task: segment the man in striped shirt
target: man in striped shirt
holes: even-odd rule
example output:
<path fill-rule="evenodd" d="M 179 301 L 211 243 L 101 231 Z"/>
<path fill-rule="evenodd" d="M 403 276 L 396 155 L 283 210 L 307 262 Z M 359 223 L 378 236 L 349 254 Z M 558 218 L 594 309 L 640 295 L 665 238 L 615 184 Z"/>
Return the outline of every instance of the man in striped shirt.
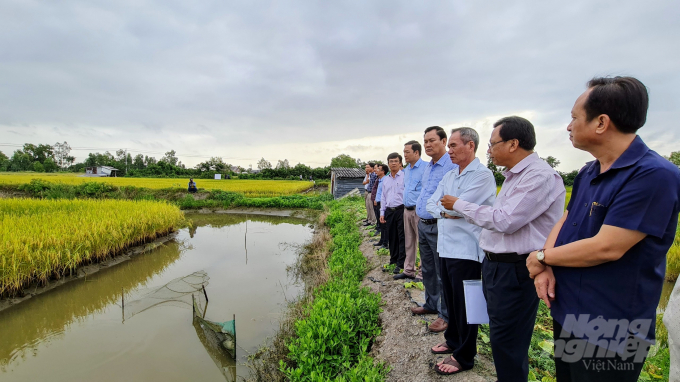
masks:
<path fill-rule="evenodd" d="M 539 300 L 525 261 L 531 252 L 542 248 L 548 235 L 563 213 L 566 193 L 561 176 L 533 151 L 536 143 L 534 127 L 527 119 L 514 116 L 500 119 L 495 123 L 489 144 L 488 153 L 494 164 L 507 167 L 504 173 L 506 179 L 492 207 L 480 205 L 448 195 L 442 198 L 441 205 L 445 208 L 459 213 L 469 222 L 483 228 L 479 244 L 485 254 L 482 269 L 483 288 L 490 322 L 490 337 L 493 356 L 499 382 L 528 381 L 528 350 L 535 322 Z"/>

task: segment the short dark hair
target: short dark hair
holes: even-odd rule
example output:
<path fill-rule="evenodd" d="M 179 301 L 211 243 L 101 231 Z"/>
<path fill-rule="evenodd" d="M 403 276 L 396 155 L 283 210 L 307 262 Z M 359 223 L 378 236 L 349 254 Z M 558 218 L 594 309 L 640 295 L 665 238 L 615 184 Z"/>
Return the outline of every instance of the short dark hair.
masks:
<path fill-rule="evenodd" d="M 386 174 L 389 173 L 389 168 L 387 164 L 379 164 L 379 165 L 384 173 Z"/>
<path fill-rule="evenodd" d="M 393 159 L 398 158 L 401 164 L 402 160 L 402 156 L 396 152 L 392 152 L 394 153 L 389 154 L 387 158 L 388 163 L 390 159 Z"/>
<path fill-rule="evenodd" d="M 417 140 L 412 140 L 408 142 L 403 146 L 405 146 L 410 145 L 412 150 L 415 151 L 417 151 L 419 155 L 422 155 L 422 147 L 419 142 L 415 141 Z"/>
<path fill-rule="evenodd" d="M 369 162 L 368 165 L 373 168 L 374 166 L 375 168 L 375 163 L 373 162 Z"/>
<path fill-rule="evenodd" d="M 606 114 L 621 133 L 633 134 L 645 124 L 649 101 L 647 89 L 644 84 L 634 77 L 616 77 L 597 77 L 590 80 L 587 84 L 588 88 L 592 89 L 584 104 L 587 120 L 590 121 L 599 115 Z"/>
<path fill-rule="evenodd" d="M 448 138 L 447 137 L 446 131 L 441 127 L 437 126 L 432 126 L 427 128 L 426 128 L 424 132 L 424 135 L 431 131 L 435 130 L 438 136 L 439 136 L 440 140 Z"/>
<path fill-rule="evenodd" d="M 529 151 L 533 150 L 536 144 L 536 137 L 534 127 L 527 119 L 516 116 L 511 116 L 502 118 L 494 123 L 493 127 L 503 126 L 502 127 L 499 134 L 502 140 L 505 141 L 517 139 L 519 143 L 519 147 Z"/>

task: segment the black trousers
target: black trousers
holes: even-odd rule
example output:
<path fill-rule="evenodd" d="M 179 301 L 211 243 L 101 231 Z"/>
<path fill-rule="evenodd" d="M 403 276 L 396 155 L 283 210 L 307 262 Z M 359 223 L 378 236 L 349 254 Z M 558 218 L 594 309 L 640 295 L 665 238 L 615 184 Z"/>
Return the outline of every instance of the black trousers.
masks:
<path fill-rule="evenodd" d="M 597 346 L 595 346 L 591 356 L 587 358 L 585 355 L 575 362 L 566 362 L 556 355 L 555 360 L 557 382 L 637 382 L 645 361 L 640 362 L 634 362 L 632 358 L 623 359 L 619 354 L 614 353 L 612 357 L 608 358 L 598 357 L 598 353 L 601 355 L 607 353 L 607 349 L 603 349 Z M 574 347 L 568 347 L 571 349 L 577 348 L 584 349 L 587 345 L 586 340 L 576 337 L 572 334 L 565 336 L 561 336 L 562 326 L 557 322 L 553 320 L 554 336 L 555 341 L 565 341 L 568 343 L 572 341 L 577 341 L 583 343 L 580 346 L 575 343 L 569 343 Z"/>
<path fill-rule="evenodd" d="M 390 264 L 396 264 L 398 268 L 403 269 L 405 260 L 405 239 L 403 215 L 404 208 L 392 210 L 387 207 L 385 214 L 388 244 L 390 253 Z"/>
<path fill-rule="evenodd" d="M 453 350 L 453 356 L 465 370 L 470 369 L 474 366 L 474 358 L 477 353 L 476 343 L 478 334 L 478 324 L 467 324 L 464 289 L 463 280 L 480 280 L 482 263 L 472 260 L 445 258 L 440 256 L 441 279 L 443 288 L 443 295 L 449 315 L 448 326 L 444 334 L 446 342 L 448 348 Z"/>
<path fill-rule="evenodd" d="M 485 258 L 482 267 L 483 290 L 487 303 L 487 309 L 490 321 L 490 339 L 494 362 L 499 382 L 526 382 L 528 378 L 528 351 L 535 324 L 539 300 L 536 293 L 534 283 L 530 276 L 524 259 L 515 263 L 494 262 Z"/>
<path fill-rule="evenodd" d="M 376 202 L 378 203 L 374 206 L 374 210 L 376 218 L 376 230 L 380 232 L 380 235 L 379 244 L 382 244 L 387 245 L 387 235 L 384 233 L 385 229 L 385 224 L 380 223 L 380 202 Z"/>

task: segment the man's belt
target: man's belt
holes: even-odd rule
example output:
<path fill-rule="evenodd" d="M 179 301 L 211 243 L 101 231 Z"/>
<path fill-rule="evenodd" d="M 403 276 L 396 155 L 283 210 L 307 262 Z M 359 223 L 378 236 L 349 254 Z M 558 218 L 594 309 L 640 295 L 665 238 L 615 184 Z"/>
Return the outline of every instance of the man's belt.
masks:
<path fill-rule="evenodd" d="M 425 224 L 428 225 L 436 224 L 437 223 L 437 219 L 424 219 L 420 218 L 420 221 Z"/>
<path fill-rule="evenodd" d="M 505 253 L 496 253 L 484 251 L 486 259 L 490 261 L 508 263 L 514 263 L 522 261 L 525 261 L 529 254 Z"/>
<path fill-rule="evenodd" d="M 400 210 L 404 208 L 404 205 L 403 204 L 395 207 L 388 207 L 386 208 L 392 211 Z"/>
<path fill-rule="evenodd" d="M 404 207 L 405 209 L 410 211 L 415 210 L 416 206 L 406 206 Z"/>

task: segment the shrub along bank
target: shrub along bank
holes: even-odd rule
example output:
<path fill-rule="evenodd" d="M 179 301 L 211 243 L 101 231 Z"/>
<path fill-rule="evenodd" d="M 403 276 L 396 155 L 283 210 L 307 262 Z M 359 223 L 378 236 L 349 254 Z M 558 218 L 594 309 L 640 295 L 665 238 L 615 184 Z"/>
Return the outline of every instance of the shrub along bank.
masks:
<path fill-rule="evenodd" d="M 367 261 L 359 249 L 362 239 L 356 222 L 360 213 L 363 209 L 363 200 L 358 198 L 327 202 L 330 209 L 326 222 L 332 236 L 330 247 L 331 254 L 328 261 L 328 282 L 316 288 L 302 309 L 304 314 L 295 322 L 294 336 L 286 342 L 289 352 L 287 361 L 280 361 L 280 369 L 290 381 L 368 381 L 383 381 L 389 368 L 382 363 L 376 363 L 368 354 L 374 338 L 380 334 L 381 330 L 379 319 L 381 296 L 359 286 L 368 269 Z"/>
<path fill-rule="evenodd" d="M 270 197 L 248 197 L 242 193 L 219 190 L 204 191 L 197 194 L 188 194 L 186 190 L 175 188 L 158 189 L 130 186 L 117 186 L 103 182 L 87 182 L 73 185 L 69 184 L 48 182 L 41 179 L 34 179 L 30 182 L 18 185 L 0 184 L 0 190 L 18 195 L 44 199 L 112 199 L 135 200 L 164 200 L 177 205 L 181 209 L 226 208 L 242 207 L 249 208 L 303 208 L 319 210 L 323 209 L 323 203 L 333 199 L 329 193 L 302 195 L 286 195 Z"/>

